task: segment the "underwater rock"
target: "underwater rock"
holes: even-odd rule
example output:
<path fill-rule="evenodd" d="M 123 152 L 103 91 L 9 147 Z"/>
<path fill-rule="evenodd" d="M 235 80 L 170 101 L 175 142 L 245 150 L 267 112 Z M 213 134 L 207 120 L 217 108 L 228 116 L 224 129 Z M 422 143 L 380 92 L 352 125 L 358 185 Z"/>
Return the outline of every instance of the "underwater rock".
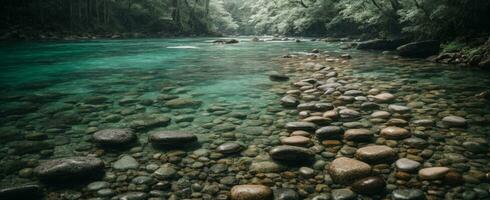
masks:
<path fill-rule="evenodd" d="M 447 116 L 442 119 L 443 126 L 444 125 L 448 127 L 464 127 L 468 124 L 467 123 L 466 119 L 463 118 L 458 116 Z"/>
<path fill-rule="evenodd" d="M 396 105 L 392 104 L 388 106 L 388 108 L 391 112 L 403 114 L 403 113 L 407 113 L 411 111 L 411 108 L 406 106 Z"/>
<path fill-rule="evenodd" d="M 112 199 L 121 200 L 144 200 L 148 198 L 148 194 L 141 192 L 127 192 L 129 193 L 125 193 L 112 198 Z"/>
<path fill-rule="evenodd" d="M 400 158 L 402 159 L 398 159 L 395 163 L 396 168 L 401 171 L 408 172 L 413 172 L 420 168 L 421 165 L 422 164 L 416 161 L 405 158 Z"/>
<path fill-rule="evenodd" d="M 39 153 L 43 150 L 53 149 L 55 145 L 51 142 L 45 141 L 14 141 L 9 144 L 10 147 L 14 150 L 13 154 L 21 155 L 33 153 Z"/>
<path fill-rule="evenodd" d="M 291 132 L 300 130 L 308 132 L 313 132 L 316 130 L 317 126 L 316 124 L 309 122 L 290 122 L 285 125 L 286 129 Z"/>
<path fill-rule="evenodd" d="M 274 200 L 299 200 L 300 198 L 298 194 L 295 190 L 287 188 L 282 188 L 280 189 L 276 189 L 273 191 L 274 195 Z"/>
<path fill-rule="evenodd" d="M 192 99 L 182 98 L 176 98 L 178 99 L 173 99 L 166 102 L 165 101 L 165 106 L 169 107 L 170 108 L 177 108 L 175 109 L 184 108 L 197 108 L 201 106 L 202 102 L 202 101 Z"/>
<path fill-rule="evenodd" d="M 171 118 L 165 115 L 159 114 L 152 114 L 150 115 L 138 115 L 130 118 L 129 121 L 129 125 L 131 129 L 138 130 L 146 130 L 159 127 L 164 127 L 169 125 L 171 121 Z"/>
<path fill-rule="evenodd" d="M 394 100 L 395 100 L 396 97 L 393 94 L 389 93 L 385 93 L 387 92 L 376 95 L 373 97 L 375 102 L 380 103 L 388 103 Z"/>
<path fill-rule="evenodd" d="M 329 172 L 334 182 L 341 184 L 349 184 L 356 180 L 369 176 L 371 173 L 371 166 L 361 161 L 345 157 L 341 157 L 336 159 L 331 163 L 329 168 Z"/>
<path fill-rule="evenodd" d="M 253 162 L 250 166 L 250 171 L 258 173 L 277 173 L 287 169 L 286 167 L 278 163 L 271 161 L 261 161 L 257 162 Z"/>
<path fill-rule="evenodd" d="M 357 193 L 360 194 L 369 195 L 373 195 L 381 193 L 385 190 L 386 183 L 382 177 L 377 176 L 373 176 L 371 177 L 367 177 L 359 180 L 355 182 L 351 185 L 352 190 Z"/>
<path fill-rule="evenodd" d="M 418 189 L 396 189 L 398 190 L 394 190 L 392 194 L 393 198 L 393 200 L 424 200 L 426 199 L 423 191 Z"/>
<path fill-rule="evenodd" d="M 217 151 L 224 154 L 229 154 L 236 153 L 242 150 L 243 147 L 239 144 L 235 142 L 227 142 L 220 145 L 216 148 Z"/>
<path fill-rule="evenodd" d="M 381 145 L 374 145 L 372 146 L 368 146 L 361 148 L 356 151 L 356 158 L 367 163 L 373 164 L 386 163 L 391 163 L 395 158 L 397 156 L 395 151 L 391 148 L 387 146 Z"/>
<path fill-rule="evenodd" d="M 104 163 L 101 159 L 92 157 L 73 157 L 69 158 L 65 158 L 50 160 L 44 162 L 34 169 L 34 173 L 42 180 L 49 181 L 63 181 L 82 180 L 90 178 L 101 175 L 104 171 Z"/>
<path fill-rule="evenodd" d="M 280 72 L 272 72 L 268 74 L 269 79 L 272 81 L 282 82 L 283 81 L 288 81 L 289 79 L 289 77 L 287 75 L 279 73 Z"/>
<path fill-rule="evenodd" d="M 120 159 L 113 163 L 113 168 L 117 170 L 122 170 L 137 169 L 139 166 L 139 164 L 137 160 L 131 156 L 127 155 L 125 155 L 120 158 Z"/>
<path fill-rule="evenodd" d="M 0 199 L 5 200 L 31 200 L 44 199 L 43 197 L 44 195 L 41 186 L 40 186 L 36 184 L 27 184 L 25 185 L 13 186 L 5 188 L 0 189 Z"/>
<path fill-rule="evenodd" d="M 399 55 L 404 57 L 425 58 L 439 53 L 440 49 L 440 42 L 433 40 L 426 40 L 428 41 L 413 42 L 400 46 L 397 49 Z"/>
<path fill-rule="evenodd" d="M 418 174 L 420 179 L 425 180 L 435 180 L 444 178 L 444 176 L 448 173 L 450 169 L 446 167 L 429 167 L 431 168 L 426 168 L 419 170 Z"/>
<path fill-rule="evenodd" d="M 231 188 L 231 200 L 272 200 L 273 196 L 273 192 L 269 187 L 262 185 L 237 185 Z"/>
<path fill-rule="evenodd" d="M 213 41 L 213 43 L 220 44 L 234 44 L 239 43 L 239 41 L 235 39 L 221 39 Z"/>
<path fill-rule="evenodd" d="M 159 131 L 153 133 L 149 135 L 149 142 L 155 145 L 163 145 L 174 146 L 178 146 L 195 142 L 197 141 L 197 137 L 193 134 L 189 132 L 181 131 Z"/>
<path fill-rule="evenodd" d="M 406 129 L 392 126 L 388 127 L 387 127 L 381 130 L 380 135 L 385 138 L 388 139 L 398 140 L 407 138 L 411 136 L 410 132 Z"/>
<path fill-rule="evenodd" d="M 269 154 L 273 159 L 281 161 L 288 161 L 293 162 L 298 161 L 296 162 L 311 161 L 314 157 L 314 153 L 310 150 L 306 148 L 294 146 L 286 145 L 280 145 L 282 146 L 277 146 L 273 148 L 269 151 Z"/>
<path fill-rule="evenodd" d="M 290 96 L 291 95 L 287 95 L 280 99 L 281 105 L 283 105 L 285 107 L 295 107 L 300 103 L 299 100 L 294 97 Z"/>
<path fill-rule="evenodd" d="M 322 127 L 316 130 L 315 133 L 316 137 L 320 139 L 320 140 L 327 139 L 336 138 L 341 137 L 344 132 L 344 131 L 341 127 L 337 126 L 324 126 L 326 127 Z"/>
<path fill-rule="evenodd" d="M 300 146 L 302 147 L 309 146 L 311 143 L 310 139 L 306 137 L 302 136 L 292 136 L 288 137 L 281 139 L 281 143 L 284 145 Z"/>
<path fill-rule="evenodd" d="M 126 146 L 132 143 L 136 140 L 136 137 L 134 133 L 129 129 L 104 129 L 94 133 L 92 137 L 93 137 L 94 142 L 102 146 L 115 147 L 121 147 Z"/>
<path fill-rule="evenodd" d="M 367 141 L 372 139 L 374 135 L 375 134 L 371 131 L 367 129 L 349 129 L 345 131 L 344 135 L 344 139 L 352 141 L 358 141 L 356 142 L 363 141 Z"/>

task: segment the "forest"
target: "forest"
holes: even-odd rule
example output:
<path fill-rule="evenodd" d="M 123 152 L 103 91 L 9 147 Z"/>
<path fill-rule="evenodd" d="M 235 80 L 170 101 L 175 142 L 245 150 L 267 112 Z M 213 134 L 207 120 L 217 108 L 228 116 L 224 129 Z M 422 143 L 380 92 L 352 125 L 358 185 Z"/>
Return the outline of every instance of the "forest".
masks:
<path fill-rule="evenodd" d="M 136 37 L 151 36 L 220 35 L 256 35 L 319 36 L 354 36 L 362 38 L 374 38 L 407 37 L 419 39 L 433 39 L 450 40 L 459 36 L 472 37 L 486 36 L 490 28 L 490 2 L 485 0 L 225 0 L 75 0 L 71 1 L 57 0 L 36 1 L 18 0 L 5 0 L 1 8 L 1 16 L 0 29 L 3 33 L 2 38 L 50 37 L 56 35 L 89 35 L 112 36 L 118 34 L 125 34 Z"/>

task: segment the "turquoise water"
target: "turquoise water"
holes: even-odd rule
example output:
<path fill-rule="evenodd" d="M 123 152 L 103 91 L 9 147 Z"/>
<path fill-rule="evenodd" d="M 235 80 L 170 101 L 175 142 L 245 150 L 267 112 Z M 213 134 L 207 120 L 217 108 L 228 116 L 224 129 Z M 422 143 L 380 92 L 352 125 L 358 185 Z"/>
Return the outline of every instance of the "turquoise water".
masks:
<path fill-rule="evenodd" d="M 341 43 L 316 42 L 305 40 L 300 43 L 289 41 L 252 42 L 244 36 L 239 44 L 221 45 L 211 43 L 216 38 L 148 39 L 122 40 L 99 40 L 68 42 L 41 42 L 3 43 L 0 47 L 0 112 L 2 116 L 0 120 L 0 186 L 10 186 L 12 182 L 19 183 L 31 182 L 36 180 L 28 171 L 36 166 L 40 160 L 80 155 L 99 155 L 106 163 L 108 174 L 134 177 L 135 173 L 112 170 L 110 166 L 121 154 L 130 154 L 137 158 L 141 166 L 166 163 L 154 160 L 154 155 L 161 152 L 150 147 L 146 140 L 149 130 L 137 131 L 140 144 L 131 149 L 120 152 L 103 152 L 90 141 L 91 134 L 100 129 L 118 127 L 130 127 L 135 120 L 145 120 L 154 115 L 164 115 L 173 119 L 168 126 L 158 127 L 154 130 L 188 130 L 198 135 L 202 150 L 210 151 L 223 142 L 236 140 L 250 147 L 243 155 L 250 159 L 263 154 L 271 147 L 279 144 L 279 137 L 284 135 L 283 124 L 297 119 L 297 111 L 283 109 L 278 101 L 291 86 L 291 82 L 304 78 L 305 74 L 283 69 L 288 64 L 302 66 L 308 62 L 317 62 L 336 67 L 343 80 L 356 80 L 362 90 L 367 91 L 372 88 L 379 88 L 394 94 L 402 101 L 415 108 L 412 119 L 430 118 L 434 119 L 451 114 L 466 117 L 472 125 L 464 132 L 434 129 L 426 131 L 448 136 L 449 142 L 456 133 L 466 136 L 488 138 L 490 111 L 489 101 L 475 96 L 490 89 L 490 73 L 486 71 L 432 63 L 420 60 L 401 59 L 376 52 L 363 52 L 352 49 L 340 50 Z M 318 49 L 334 58 L 343 53 L 349 53 L 354 58 L 343 65 L 309 57 L 311 49 Z M 284 83 L 271 82 L 267 74 L 273 71 L 283 71 L 292 77 L 293 81 Z M 172 108 L 164 103 L 174 98 L 196 101 L 201 105 Z M 250 161 L 237 156 L 220 162 L 230 164 L 231 169 L 239 168 Z M 297 54 L 301 59 L 282 59 L 285 54 Z M 206 167 L 216 163 L 205 156 L 200 162 L 206 163 Z M 209 173 L 207 168 L 191 167 L 198 173 Z M 178 165 L 185 171 L 189 171 L 188 163 Z M 200 156 L 190 154 L 183 159 L 196 159 Z M 121 184 L 117 182 L 111 189 L 118 190 Z M 220 175 L 205 181 L 219 181 Z M 479 166 L 481 161 L 476 157 L 474 166 Z M 84 192 L 82 196 L 94 196 L 89 192 Z M 237 171 L 230 170 L 228 176 L 234 175 Z M 149 170 L 139 170 L 142 175 Z M 481 172 L 488 167 L 480 167 Z M 115 181 L 106 177 L 110 183 Z"/>

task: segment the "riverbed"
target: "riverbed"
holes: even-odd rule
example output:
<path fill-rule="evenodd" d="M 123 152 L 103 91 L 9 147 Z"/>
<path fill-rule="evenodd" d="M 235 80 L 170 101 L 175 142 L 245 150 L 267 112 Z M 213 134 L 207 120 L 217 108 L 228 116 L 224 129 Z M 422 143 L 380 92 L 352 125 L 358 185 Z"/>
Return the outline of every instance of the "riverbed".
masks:
<path fill-rule="evenodd" d="M 253 42 L 244 36 L 238 44 L 213 44 L 214 38 L 103 40 L 68 42 L 32 42 L 5 44 L 0 47 L 1 118 L 0 122 L 1 188 L 29 185 L 48 199 L 149 199 L 229 199 L 231 187 L 250 184 L 266 186 L 265 193 L 272 189 L 275 197 L 286 195 L 299 199 L 353 198 L 357 195 L 375 198 L 404 197 L 438 199 L 489 199 L 488 137 L 490 118 L 490 107 L 486 91 L 490 91 L 490 73 L 486 71 L 432 63 L 424 60 L 404 59 L 389 53 L 359 51 L 354 49 L 342 50 L 342 42 L 332 42 L 301 40 Z M 334 161 L 342 157 L 351 159 L 344 162 L 365 165 L 362 175 L 337 174 Z M 60 170 L 45 163 L 54 160 L 61 159 L 65 163 L 87 162 L 81 171 Z M 129 137 L 104 140 L 94 136 L 106 130 Z M 354 184 L 372 184 L 373 195 Z M 90 177 L 96 172 L 103 172 L 100 176 Z M 73 176 L 69 181 L 59 176 Z M 373 145 L 379 149 L 363 149 Z"/>

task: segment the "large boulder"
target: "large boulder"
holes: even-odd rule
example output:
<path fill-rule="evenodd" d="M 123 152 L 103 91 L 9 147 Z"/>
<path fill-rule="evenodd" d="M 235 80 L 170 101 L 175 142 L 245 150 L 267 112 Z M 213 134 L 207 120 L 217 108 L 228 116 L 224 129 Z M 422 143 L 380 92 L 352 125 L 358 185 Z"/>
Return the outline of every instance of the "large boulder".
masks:
<path fill-rule="evenodd" d="M 425 58 L 439 53 L 440 49 L 440 42 L 433 40 L 428 40 L 426 41 L 412 42 L 401 46 L 397 48 L 398 54 L 401 56 L 406 57 L 421 58 Z"/>
<path fill-rule="evenodd" d="M 179 131 L 159 131 L 153 133 L 149 135 L 149 142 L 155 145 L 159 145 L 178 146 L 195 142 L 197 141 L 197 137 L 193 134 L 189 132 Z"/>
<path fill-rule="evenodd" d="M 375 40 L 370 40 L 357 43 L 357 48 L 361 50 L 393 50 L 405 43 L 405 40 L 403 39 L 373 39 Z"/>
<path fill-rule="evenodd" d="M 336 183 L 345 184 L 349 184 L 355 181 L 370 175 L 372 170 L 371 166 L 361 161 L 345 157 L 341 157 L 336 159 L 331 163 L 329 168 L 329 172 L 332 178 Z"/>
<path fill-rule="evenodd" d="M 69 158 L 65 158 L 50 160 L 42 163 L 34 169 L 34 173 L 42 180 L 49 181 L 83 180 L 101 175 L 104 171 L 104 163 L 101 159 L 93 157 L 73 157 Z"/>

